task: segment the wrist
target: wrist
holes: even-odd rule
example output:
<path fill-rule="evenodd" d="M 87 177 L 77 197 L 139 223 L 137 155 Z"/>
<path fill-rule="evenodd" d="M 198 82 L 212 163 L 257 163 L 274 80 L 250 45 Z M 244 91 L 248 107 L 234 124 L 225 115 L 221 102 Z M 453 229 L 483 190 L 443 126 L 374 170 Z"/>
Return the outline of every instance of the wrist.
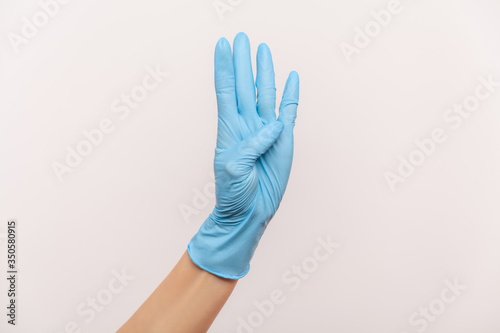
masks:
<path fill-rule="evenodd" d="M 222 220 L 218 220 L 215 214 L 210 214 L 197 232 L 188 244 L 188 252 L 191 259 L 197 266 L 215 275 L 229 279 L 238 279 L 244 276 L 248 273 L 251 259 L 267 223 L 260 215 L 254 212 L 246 217 L 243 221 L 239 220 L 235 223 L 235 219 Z"/>

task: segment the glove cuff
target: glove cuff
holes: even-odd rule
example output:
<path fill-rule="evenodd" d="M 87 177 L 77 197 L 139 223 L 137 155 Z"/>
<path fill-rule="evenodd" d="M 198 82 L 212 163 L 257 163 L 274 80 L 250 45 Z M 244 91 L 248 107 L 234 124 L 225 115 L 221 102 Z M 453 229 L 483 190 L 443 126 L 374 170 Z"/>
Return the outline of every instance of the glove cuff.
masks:
<path fill-rule="evenodd" d="M 248 272 L 250 268 L 250 261 L 253 255 L 263 231 L 253 230 L 249 230 L 256 228 L 256 221 L 245 221 L 239 224 L 225 224 L 216 222 L 210 215 L 202 225 L 199 230 L 193 237 L 186 248 L 193 263 L 202 269 L 210 273 L 226 279 L 239 279 L 245 276 Z"/>

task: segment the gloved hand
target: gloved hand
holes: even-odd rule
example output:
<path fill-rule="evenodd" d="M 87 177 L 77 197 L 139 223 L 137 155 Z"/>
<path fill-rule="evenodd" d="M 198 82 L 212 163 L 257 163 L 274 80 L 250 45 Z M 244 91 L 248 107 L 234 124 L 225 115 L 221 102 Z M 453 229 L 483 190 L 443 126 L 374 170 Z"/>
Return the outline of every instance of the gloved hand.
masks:
<path fill-rule="evenodd" d="M 284 194 L 290 174 L 293 152 L 293 129 L 296 116 L 299 94 L 299 80 L 297 72 L 291 72 L 286 83 L 279 110 L 279 116 L 277 120 L 275 112 L 276 94 L 273 65 L 270 50 L 266 44 L 260 44 L 257 54 L 257 76 L 254 84 L 248 36 L 241 32 L 234 38 L 233 53 L 226 38 L 221 38 L 215 48 L 215 85 L 218 108 L 218 123 L 217 146 L 215 150 L 214 168 L 216 188 L 216 206 L 188 245 L 188 252 L 193 262 L 202 269 L 224 278 L 238 279 L 246 275 L 249 269 L 249 264 L 259 241 L 269 222 L 277 210 Z"/>

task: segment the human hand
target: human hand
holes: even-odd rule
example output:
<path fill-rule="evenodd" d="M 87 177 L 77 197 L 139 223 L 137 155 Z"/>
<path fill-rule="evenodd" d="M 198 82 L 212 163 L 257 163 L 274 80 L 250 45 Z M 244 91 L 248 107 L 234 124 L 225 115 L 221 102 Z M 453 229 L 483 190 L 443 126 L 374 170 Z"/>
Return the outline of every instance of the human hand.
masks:
<path fill-rule="evenodd" d="M 215 52 L 215 84 L 218 108 L 218 124 L 217 145 L 215 151 L 214 167 L 216 186 L 216 204 L 215 208 L 188 245 L 188 251 L 193 262 L 203 269 L 221 277 L 236 279 L 243 277 L 249 271 L 249 263 L 260 239 L 269 222 L 277 210 L 284 194 L 291 170 L 293 151 L 293 134 L 299 95 L 299 81 L 297 72 L 291 72 L 286 83 L 280 106 L 278 120 L 275 113 L 276 95 L 273 64 L 270 51 L 266 44 L 260 44 L 257 53 L 257 77 L 254 83 L 250 54 L 250 44 L 246 34 L 240 33 L 235 37 L 232 54 L 230 45 L 225 38 L 221 38 L 217 44 Z"/>

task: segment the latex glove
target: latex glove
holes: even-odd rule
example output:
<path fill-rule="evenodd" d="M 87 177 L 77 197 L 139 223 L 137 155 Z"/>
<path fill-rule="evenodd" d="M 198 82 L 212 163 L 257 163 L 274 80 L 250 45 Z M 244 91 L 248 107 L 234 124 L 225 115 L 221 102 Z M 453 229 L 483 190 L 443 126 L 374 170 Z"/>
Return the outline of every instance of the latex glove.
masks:
<path fill-rule="evenodd" d="M 218 132 L 214 163 L 216 190 L 216 206 L 188 245 L 188 252 L 193 262 L 201 268 L 213 274 L 230 279 L 239 279 L 248 273 L 250 261 L 259 241 L 269 222 L 277 210 L 284 194 L 290 174 L 293 154 L 293 130 L 296 116 L 299 94 L 299 80 L 297 72 L 291 72 L 286 83 L 279 110 L 279 116 L 276 121 L 276 94 L 274 72 L 270 50 L 266 44 L 260 44 L 257 54 L 257 77 L 254 83 L 248 37 L 243 33 L 239 33 L 234 39 L 232 55 L 230 46 L 226 38 L 221 38 L 215 48 L 215 86 L 218 109 Z"/>

